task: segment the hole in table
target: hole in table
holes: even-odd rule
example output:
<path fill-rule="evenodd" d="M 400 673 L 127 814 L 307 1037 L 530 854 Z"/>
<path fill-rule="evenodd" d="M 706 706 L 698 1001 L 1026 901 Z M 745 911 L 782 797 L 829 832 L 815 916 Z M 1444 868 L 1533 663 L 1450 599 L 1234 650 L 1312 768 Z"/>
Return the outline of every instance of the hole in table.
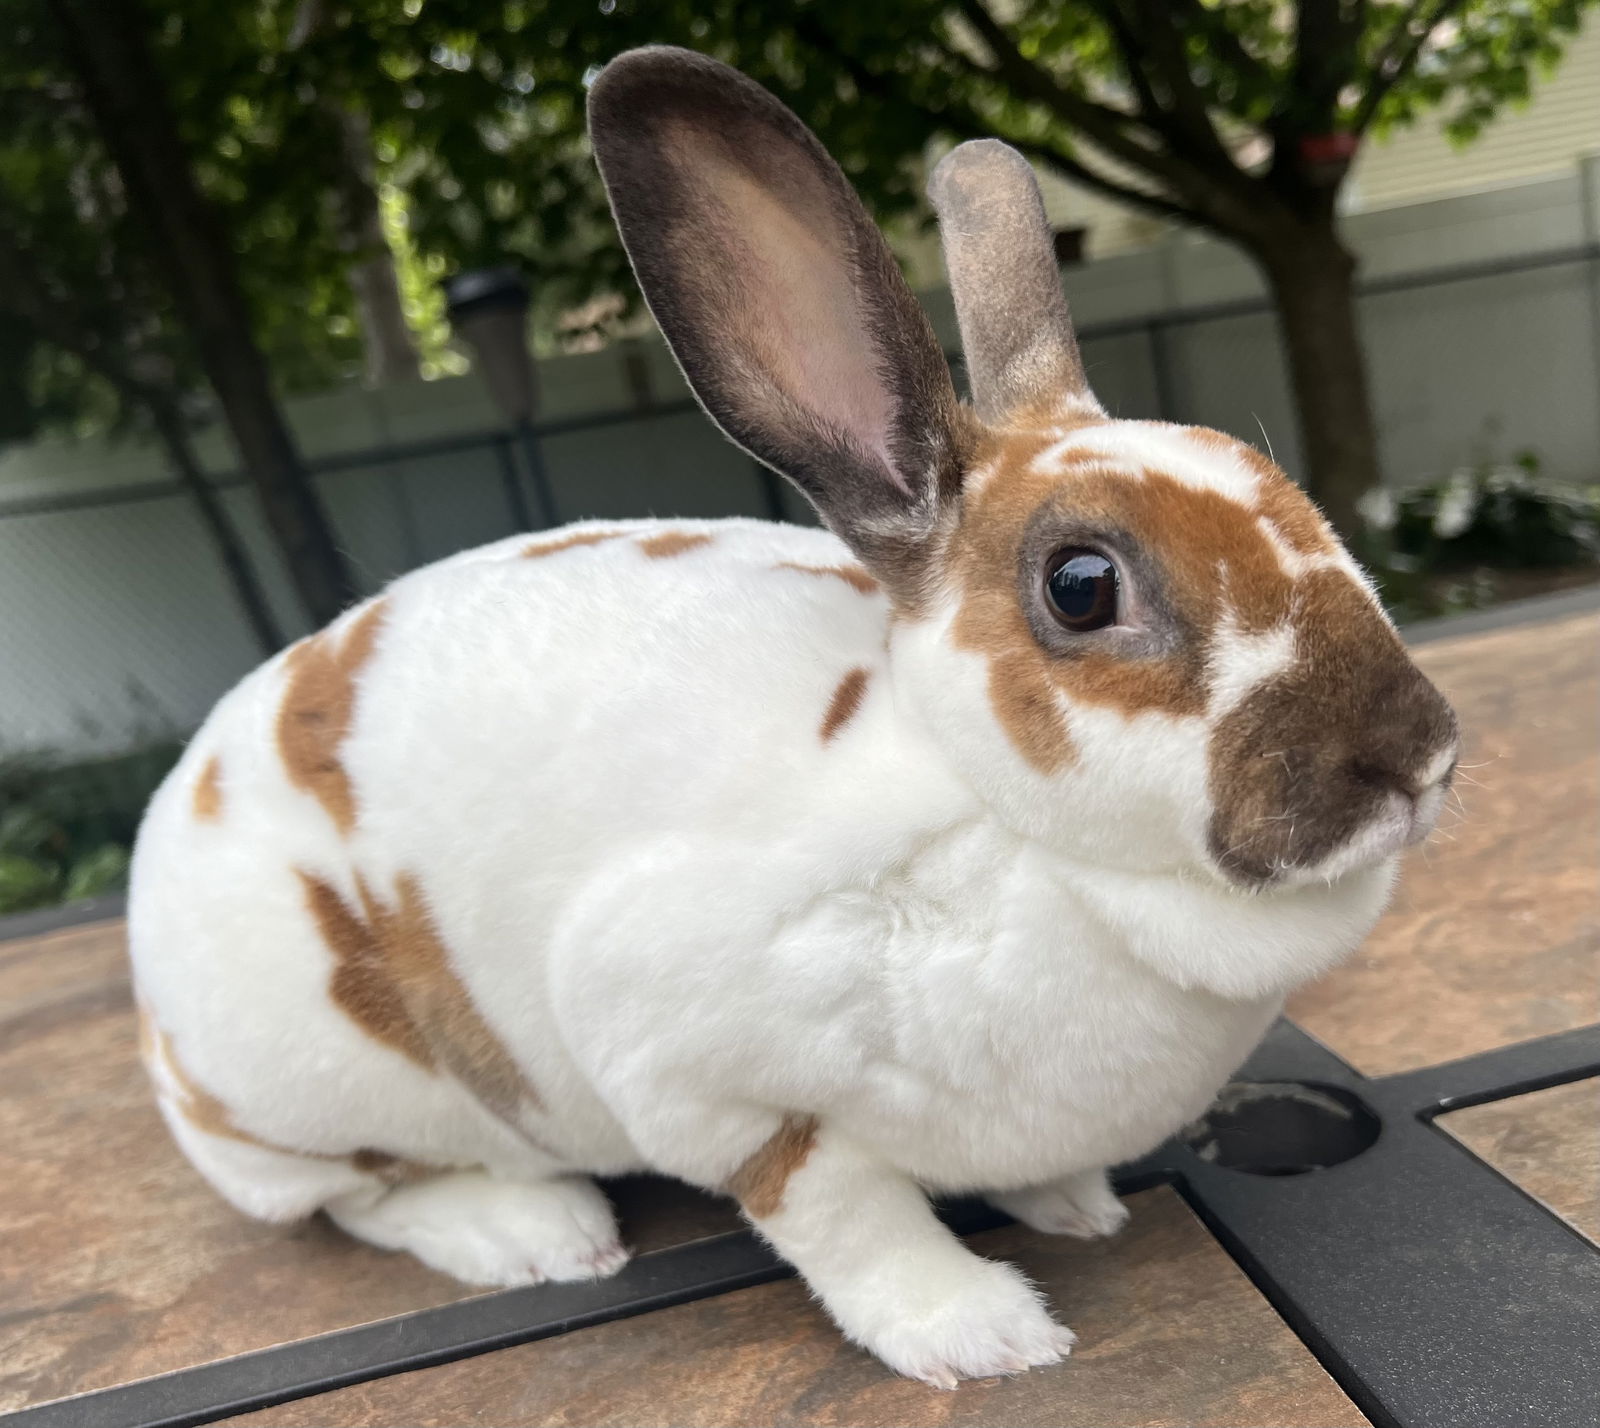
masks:
<path fill-rule="evenodd" d="M 1339 1087 L 1301 1082 L 1236 1082 L 1225 1086 L 1207 1113 L 1180 1133 L 1183 1140 L 1201 1159 L 1228 1169 L 1260 1176 L 1295 1176 L 1336 1165 L 1359 1156 L 1377 1140 L 1382 1125 L 1376 1114 L 1353 1094 Z"/>

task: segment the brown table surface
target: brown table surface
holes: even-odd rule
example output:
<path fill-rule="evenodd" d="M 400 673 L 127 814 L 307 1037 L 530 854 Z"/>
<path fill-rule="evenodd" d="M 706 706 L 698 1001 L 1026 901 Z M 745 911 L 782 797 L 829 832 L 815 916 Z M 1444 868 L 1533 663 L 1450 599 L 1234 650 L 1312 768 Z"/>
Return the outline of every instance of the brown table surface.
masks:
<path fill-rule="evenodd" d="M 1064 1364 L 1006 1379 L 985 1380 L 945 1393 L 894 1377 L 845 1343 L 797 1281 L 784 1281 L 306 1400 L 229 1421 L 242 1425 L 498 1425 L 873 1425 L 1175 1425 L 1357 1425 L 1367 1423 L 1172 1191 L 1162 1187 L 1132 1197 L 1133 1219 L 1118 1238 L 1090 1243 L 1040 1235 L 1014 1226 L 973 1237 L 976 1247 L 1020 1264 L 1048 1293 L 1081 1342 Z"/>
<path fill-rule="evenodd" d="M 1440 1118 L 1437 1123 L 1515 1183 L 1556 1212 L 1592 1241 L 1600 1242 L 1600 1079 L 1588 1079 L 1455 1112 Z"/>
<path fill-rule="evenodd" d="M 1061 1244 L 1013 1227 L 982 1241 L 1036 1273 L 1080 1335 L 1080 1347 L 1064 1367 L 945 1395 L 897 1381 L 839 1339 L 794 1283 L 775 1284 L 272 1410 L 252 1423 L 497 1423 L 1345 1423 L 1360 1417 L 1169 1191 L 1138 1196 L 1133 1226 L 1110 1245 Z M 348 1240 L 319 1221 L 291 1228 L 247 1222 L 218 1200 L 177 1155 L 151 1105 L 139 1070 L 120 926 L 111 922 L 0 945 L 0 1236 L 0 1411 L 462 1298 L 468 1291 L 410 1261 Z M 1411 866 L 1393 909 L 1358 958 L 1295 998 L 1298 1020 L 1366 1072 L 1414 1067 L 1600 1019 L 1594 956 L 1600 945 L 1600 758 L 1595 725 L 1600 689 L 1600 615 L 1589 614 L 1424 645 L 1418 657 L 1456 702 L 1467 732 L 1465 810 Z M 1587 1090 L 1569 1087 L 1456 1114 L 1441 1123 L 1588 1234 L 1596 1233 L 1597 1133 Z M 686 1241 L 736 1225 L 730 1207 L 662 1181 L 620 1187 L 625 1234 L 641 1250 Z"/>

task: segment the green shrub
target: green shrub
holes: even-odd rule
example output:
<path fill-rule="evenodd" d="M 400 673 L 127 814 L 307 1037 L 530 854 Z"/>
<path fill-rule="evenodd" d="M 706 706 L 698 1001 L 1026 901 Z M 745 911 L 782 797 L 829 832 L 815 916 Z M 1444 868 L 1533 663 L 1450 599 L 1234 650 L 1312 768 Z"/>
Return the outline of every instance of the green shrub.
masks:
<path fill-rule="evenodd" d="M 1361 506 L 1366 528 L 1360 551 L 1391 611 L 1403 619 L 1451 613 L 1492 603 L 1496 592 L 1493 571 L 1563 568 L 1600 563 L 1600 487 L 1576 488 L 1556 485 L 1540 479 L 1538 456 L 1525 451 L 1511 464 L 1462 468 L 1444 480 L 1395 492 L 1383 487 L 1368 493 Z"/>
<path fill-rule="evenodd" d="M 145 804 L 182 750 L 177 743 L 162 743 L 113 758 L 67 764 L 35 756 L 0 762 L 0 915 L 115 892 L 125 886 L 131 846 Z"/>

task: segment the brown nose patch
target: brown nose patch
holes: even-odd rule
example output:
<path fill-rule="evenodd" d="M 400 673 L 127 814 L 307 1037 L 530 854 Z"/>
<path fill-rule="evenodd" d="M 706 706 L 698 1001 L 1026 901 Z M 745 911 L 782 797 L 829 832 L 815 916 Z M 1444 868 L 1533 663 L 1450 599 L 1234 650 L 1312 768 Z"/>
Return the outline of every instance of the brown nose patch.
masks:
<path fill-rule="evenodd" d="M 1213 808 L 1209 837 L 1213 858 L 1231 875 L 1246 883 L 1261 884 L 1283 869 L 1314 866 L 1341 847 L 1400 792 L 1414 791 L 1416 774 L 1455 737 L 1455 717 L 1444 699 L 1414 664 L 1393 630 L 1343 572 L 1321 569 L 1298 581 L 1297 661 L 1288 670 L 1257 687 L 1219 722 L 1211 738 L 1209 782 Z"/>

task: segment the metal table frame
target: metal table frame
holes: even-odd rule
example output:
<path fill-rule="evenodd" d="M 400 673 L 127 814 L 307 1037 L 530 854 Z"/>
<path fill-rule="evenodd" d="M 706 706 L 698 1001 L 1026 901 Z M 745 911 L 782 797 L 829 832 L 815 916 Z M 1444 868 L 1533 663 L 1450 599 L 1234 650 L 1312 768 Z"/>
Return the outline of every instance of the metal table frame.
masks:
<path fill-rule="evenodd" d="M 1172 1184 L 1343 1390 L 1379 1428 L 1521 1428 L 1592 1428 L 1600 1408 L 1600 1250 L 1433 1123 L 1439 1114 L 1600 1075 L 1600 1024 L 1419 1070 L 1367 1079 L 1291 1022 L 1279 1021 L 1236 1079 L 1333 1087 L 1364 1105 L 1382 1126 L 1372 1146 L 1340 1164 L 1297 1175 L 1256 1175 L 1207 1160 L 1177 1139 L 1116 1176 L 1120 1192 Z M 750 1232 L 734 1232 L 639 1256 L 611 1280 L 505 1290 L 17 1411 L 0 1419 L 5 1428 L 184 1428 L 377 1378 L 427 1367 L 771 1281 L 793 1273 Z M 1004 1224 L 1007 1218 L 979 1201 L 941 1206 L 945 1219 L 964 1234 Z"/>

